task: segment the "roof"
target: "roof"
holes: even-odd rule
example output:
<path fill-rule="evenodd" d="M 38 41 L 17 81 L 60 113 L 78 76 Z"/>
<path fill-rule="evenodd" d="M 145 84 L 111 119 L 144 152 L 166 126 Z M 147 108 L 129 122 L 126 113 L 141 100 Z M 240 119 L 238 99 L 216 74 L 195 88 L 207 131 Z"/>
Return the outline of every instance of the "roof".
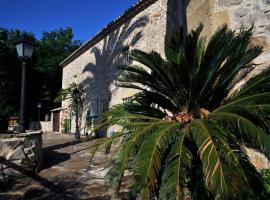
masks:
<path fill-rule="evenodd" d="M 59 64 L 62 67 L 64 67 L 81 55 L 86 51 L 96 44 L 100 41 L 110 33 L 117 29 L 126 22 L 131 19 L 139 13 L 141 12 L 157 1 L 158 0 L 139 0 L 138 2 L 127 10 L 117 18 L 115 19 L 88 41 L 72 53 L 64 60 Z"/>
<path fill-rule="evenodd" d="M 51 112 L 55 112 L 60 111 L 68 109 L 66 108 L 59 107 L 51 110 L 49 111 Z"/>

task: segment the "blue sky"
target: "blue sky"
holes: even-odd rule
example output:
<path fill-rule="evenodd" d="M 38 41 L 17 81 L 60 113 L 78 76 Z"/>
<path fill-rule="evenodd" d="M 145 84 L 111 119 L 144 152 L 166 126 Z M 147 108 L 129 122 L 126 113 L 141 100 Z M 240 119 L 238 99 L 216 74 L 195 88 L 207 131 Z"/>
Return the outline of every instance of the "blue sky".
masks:
<path fill-rule="evenodd" d="M 89 39 L 115 18 L 119 16 L 124 11 L 139 0 L 0 0 L 0 5 L 1 9 L 0 14 L 0 27 L 24 30 L 35 34 L 36 38 L 39 39 L 44 31 L 51 31 L 57 28 L 64 27 L 72 27 L 74 32 L 75 38 L 81 40 L 85 41 Z"/>

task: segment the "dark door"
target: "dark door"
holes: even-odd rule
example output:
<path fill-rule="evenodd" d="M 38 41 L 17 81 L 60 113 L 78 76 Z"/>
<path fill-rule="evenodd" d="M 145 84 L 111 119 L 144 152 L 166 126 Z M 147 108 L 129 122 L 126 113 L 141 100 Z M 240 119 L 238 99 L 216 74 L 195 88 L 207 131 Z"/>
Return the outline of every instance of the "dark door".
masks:
<path fill-rule="evenodd" d="M 56 111 L 58 112 L 54 112 L 53 115 L 53 132 L 59 132 L 60 130 L 60 111 Z"/>

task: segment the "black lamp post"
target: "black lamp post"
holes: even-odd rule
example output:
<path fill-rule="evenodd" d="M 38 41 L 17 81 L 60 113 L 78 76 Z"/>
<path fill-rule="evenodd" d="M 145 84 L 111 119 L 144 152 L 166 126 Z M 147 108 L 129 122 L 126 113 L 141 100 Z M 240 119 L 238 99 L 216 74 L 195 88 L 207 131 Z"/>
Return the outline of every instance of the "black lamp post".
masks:
<path fill-rule="evenodd" d="M 42 105 L 39 101 L 37 104 L 38 112 L 38 119 L 39 129 L 41 129 L 40 118 L 40 112 Z"/>
<path fill-rule="evenodd" d="M 75 138 L 79 140 L 80 138 L 79 122 L 79 106 L 81 94 L 79 90 L 77 89 L 75 89 L 74 92 L 74 96 L 76 111 L 75 110 L 76 114 L 76 120 L 75 118 L 76 123 L 76 127 Z"/>
<path fill-rule="evenodd" d="M 16 47 L 18 55 L 22 62 L 22 69 L 21 88 L 20 107 L 20 117 L 19 121 L 20 127 L 20 132 L 24 132 L 25 130 L 25 99 L 26 79 L 26 63 L 27 59 L 31 58 L 34 50 L 35 40 L 34 38 L 31 38 L 27 36 L 23 35 L 18 40 L 16 44 Z"/>

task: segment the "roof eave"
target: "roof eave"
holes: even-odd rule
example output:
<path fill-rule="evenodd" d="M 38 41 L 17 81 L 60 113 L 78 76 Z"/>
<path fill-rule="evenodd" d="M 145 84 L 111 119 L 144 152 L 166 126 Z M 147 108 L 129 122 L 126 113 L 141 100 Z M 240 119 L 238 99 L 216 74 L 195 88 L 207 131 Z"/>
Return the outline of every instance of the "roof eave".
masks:
<path fill-rule="evenodd" d="M 82 45 L 72 53 L 65 59 L 58 65 L 63 68 L 85 52 L 87 50 L 93 46 L 105 37 L 111 32 L 115 30 L 125 23 L 126 21 L 135 16 L 158 0 L 140 0 L 130 8 L 127 10 L 117 18 L 110 23 L 106 26 L 99 32 L 97 34 L 84 44 Z"/>

